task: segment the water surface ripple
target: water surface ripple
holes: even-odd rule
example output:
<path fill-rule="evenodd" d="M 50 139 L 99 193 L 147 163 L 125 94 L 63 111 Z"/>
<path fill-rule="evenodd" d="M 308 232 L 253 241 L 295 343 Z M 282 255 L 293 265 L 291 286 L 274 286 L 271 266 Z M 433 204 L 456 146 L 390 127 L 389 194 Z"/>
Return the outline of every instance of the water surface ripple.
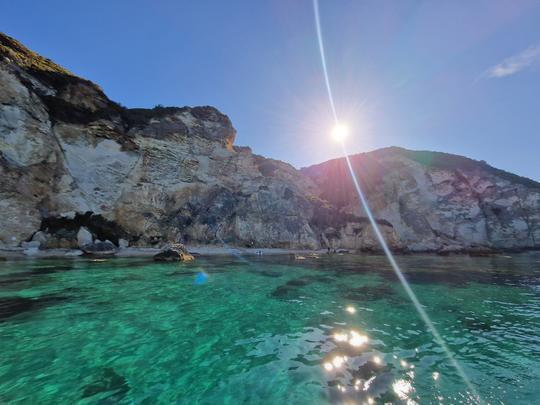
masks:
<path fill-rule="evenodd" d="M 202 258 L 187 264 L 157 264 L 144 259 L 0 261 L 0 403 L 19 404 L 188 404 L 316 404 L 373 403 L 436 404 L 475 403 L 419 317 L 383 256 L 323 256 L 317 258 L 263 257 L 246 260 L 226 257 Z M 490 257 L 467 257 L 405 256 L 397 258 L 416 294 L 483 399 L 492 404 L 528 404 L 540 402 L 540 253 Z"/>

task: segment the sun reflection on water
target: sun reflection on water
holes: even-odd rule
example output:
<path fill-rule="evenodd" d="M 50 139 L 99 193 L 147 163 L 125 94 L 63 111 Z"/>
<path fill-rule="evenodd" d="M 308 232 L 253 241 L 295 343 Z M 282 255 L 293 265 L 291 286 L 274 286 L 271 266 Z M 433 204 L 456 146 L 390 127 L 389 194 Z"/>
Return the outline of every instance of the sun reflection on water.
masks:
<path fill-rule="evenodd" d="M 352 306 L 347 306 L 345 310 L 349 313 L 351 314 L 355 314 L 356 312 L 356 308 Z"/>
<path fill-rule="evenodd" d="M 342 332 L 338 332 L 333 335 L 335 341 L 341 343 L 345 342 L 354 347 L 358 347 L 363 345 L 367 343 L 370 339 L 365 335 L 361 334 L 354 330 L 352 330 L 347 333 Z"/>
<path fill-rule="evenodd" d="M 336 319 L 334 323 L 338 328 L 325 335 L 325 342 L 330 345 L 321 366 L 325 371 L 332 402 L 346 404 L 404 403 L 408 405 L 418 405 L 420 400 L 416 392 L 415 383 L 417 377 L 418 357 L 421 352 L 417 347 L 398 353 L 381 353 L 375 349 L 386 344 L 379 339 L 371 338 L 364 331 L 370 329 L 365 324 L 360 327 L 354 320 L 355 326 L 344 319 Z M 440 375 L 438 371 L 431 371 L 426 374 L 424 368 L 420 366 L 419 371 L 422 381 L 428 380 L 433 384 L 438 380 Z M 384 358 L 395 359 L 385 363 Z M 333 310 L 327 314 L 336 314 Z"/>
<path fill-rule="evenodd" d="M 334 339 L 338 342 L 344 342 L 348 341 L 348 335 L 345 333 L 335 333 L 334 335 Z"/>
<path fill-rule="evenodd" d="M 403 400 L 407 400 L 408 405 L 410 400 L 409 396 L 413 391 L 414 393 L 414 388 L 411 382 L 407 381 L 403 379 L 397 379 L 392 385 L 393 390 L 399 398 L 399 399 Z M 411 404 L 415 404 L 417 402 L 412 401 Z"/>
<path fill-rule="evenodd" d="M 345 358 L 341 356 L 336 356 L 332 361 L 332 365 L 336 368 L 340 368 L 343 364 L 345 362 Z"/>
<path fill-rule="evenodd" d="M 366 335 L 362 335 L 355 331 L 351 331 L 350 334 L 349 344 L 352 346 L 356 347 L 361 346 L 368 342 L 368 338 Z"/>

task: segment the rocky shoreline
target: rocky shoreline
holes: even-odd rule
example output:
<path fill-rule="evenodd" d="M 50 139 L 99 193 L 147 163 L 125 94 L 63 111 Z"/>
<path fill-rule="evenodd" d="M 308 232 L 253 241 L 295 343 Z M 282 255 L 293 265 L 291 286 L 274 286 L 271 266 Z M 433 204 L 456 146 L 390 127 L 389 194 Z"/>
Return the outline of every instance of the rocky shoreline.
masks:
<path fill-rule="evenodd" d="M 27 249 L 17 247 L 13 248 L 0 248 L 0 261 L 11 260 L 60 259 L 81 258 L 92 259 L 141 258 L 152 258 L 164 250 L 157 248 L 130 247 L 118 249 L 116 253 L 109 255 L 87 254 L 80 249 L 48 249 L 29 252 Z M 186 246 L 187 250 L 195 257 L 216 256 L 258 256 L 281 255 L 292 255 L 299 260 L 329 255 L 384 255 L 381 250 L 359 251 L 338 250 L 329 254 L 326 249 L 311 250 L 307 249 L 258 248 L 243 248 L 205 245 L 203 246 Z M 434 252 L 430 251 L 396 251 L 392 253 L 397 256 L 410 255 L 453 256 L 467 255 L 471 257 L 507 257 L 511 254 L 518 254 L 538 251 L 539 249 L 476 250 L 469 249 L 449 252 L 443 251 Z"/>
<path fill-rule="evenodd" d="M 137 257 L 144 258 L 151 258 L 162 251 L 162 249 L 154 248 L 129 247 L 120 249 L 115 254 L 102 256 L 98 255 L 91 255 L 85 254 L 81 249 L 54 249 L 40 250 L 33 252 L 29 252 L 23 248 L 18 248 L 0 249 L 0 260 L 5 259 L 35 259 L 58 258 L 77 258 L 81 257 L 90 258 L 133 258 Z M 195 246 L 188 247 L 188 251 L 195 256 L 241 256 L 280 255 L 291 254 L 302 255 L 325 254 L 325 250 L 280 249 L 278 248 L 263 248 L 259 249 L 251 248 L 235 248 L 215 246 Z"/>

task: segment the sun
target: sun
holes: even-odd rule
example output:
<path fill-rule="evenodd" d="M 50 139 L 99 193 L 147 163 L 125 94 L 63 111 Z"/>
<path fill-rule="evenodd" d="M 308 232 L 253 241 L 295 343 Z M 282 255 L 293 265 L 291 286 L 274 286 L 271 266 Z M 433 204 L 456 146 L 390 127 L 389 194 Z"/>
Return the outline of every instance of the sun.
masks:
<path fill-rule="evenodd" d="M 343 142 L 348 135 L 348 128 L 346 125 L 338 124 L 333 128 L 332 133 L 332 137 L 335 141 L 339 142 Z"/>

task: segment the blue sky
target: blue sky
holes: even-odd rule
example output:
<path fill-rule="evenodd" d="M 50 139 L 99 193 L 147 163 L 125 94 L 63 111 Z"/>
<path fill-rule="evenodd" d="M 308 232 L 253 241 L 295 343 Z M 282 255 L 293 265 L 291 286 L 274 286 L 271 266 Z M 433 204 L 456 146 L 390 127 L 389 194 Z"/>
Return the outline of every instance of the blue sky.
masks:
<path fill-rule="evenodd" d="M 213 105 L 229 115 L 238 131 L 237 144 L 251 146 L 256 153 L 287 161 L 299 167 L 337 157 L 341 150 L 328 138 L 333 122 L 321 68 L 311 0 L 225 1 L 136 1 L 53 1 L 1 0 L 0 29 L 40 53 L 100 85 L 111 98 L 129 107 L 152 107 L 156 105 Z M 320 10 L 328 67 L 338 114 L 351 130 L 347 148 L 355 153 L 393 145 L 414 149 L 445 151 L 484 160 L 497 167 L 540 181 L 540 2 L 524 0 L 388 1 L 320 0 Z"/>

